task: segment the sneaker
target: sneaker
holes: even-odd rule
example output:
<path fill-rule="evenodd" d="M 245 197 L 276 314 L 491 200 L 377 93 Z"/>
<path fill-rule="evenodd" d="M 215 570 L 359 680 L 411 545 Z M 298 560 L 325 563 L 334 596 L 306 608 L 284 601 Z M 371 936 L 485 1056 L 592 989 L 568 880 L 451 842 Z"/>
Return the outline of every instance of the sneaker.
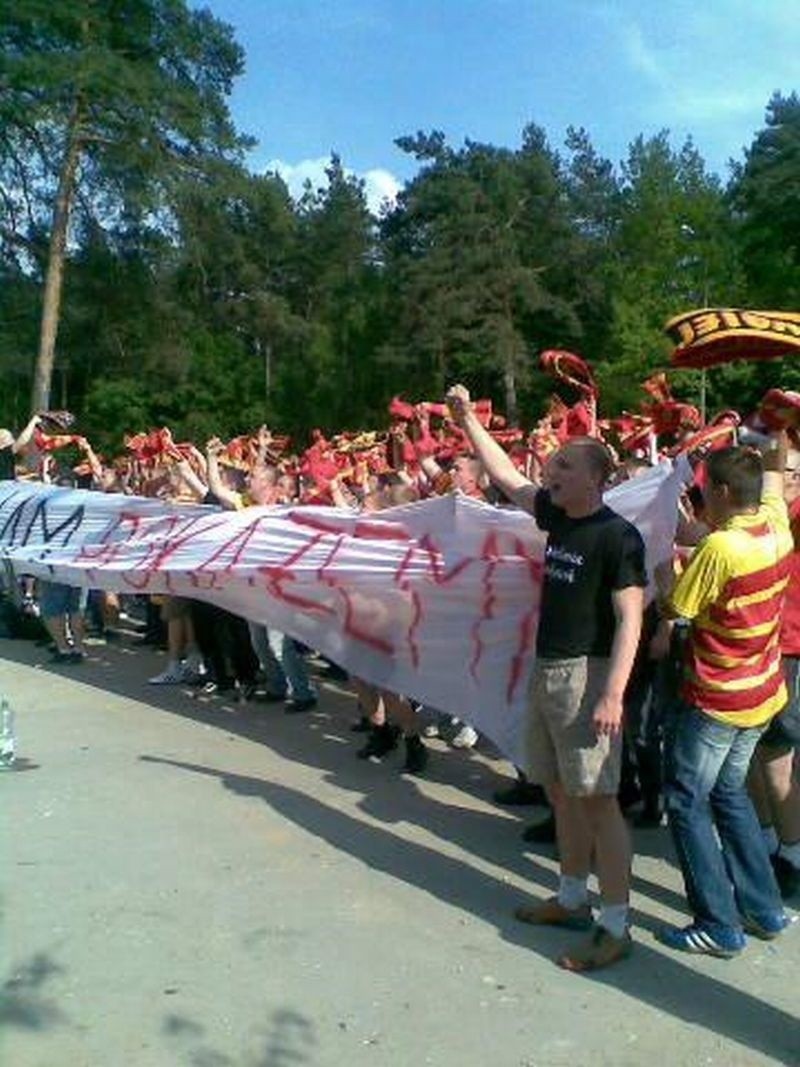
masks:
<path fill-rule="evenodd" d="M 495 791 L 493 795 L 493 802 L 506 806 L 545 805 L 547 801 L 546 794 L 541 786 L 518 779 L 512 785 L 504 789 Z"/>
<path fill-rule="evenodd" d="M 309 711 L 316 707 L 318 701 L 316 695 L 302 700 L 290 698 L 285 701 L 285 714 L 297 714 Z"/>
<path fill-rule="evenodd" d="M 425 769 L 428 763 L 429 755 L 421 738 L 417 735 L 413 735 L 405 738 L 406 754 L 406 758 L 403 770 L 405 773 L 414 774 L 421 774 Z"/>
<path fill-rule="evenodd" d="M 515 909 L 514 916 L 518 921 L 533 925 L 555 926 L 568 929 L 583 931 L 591 929 L 593 922 L 592 912 L 588 903 L 580 906 L 575 909 L 569 909 L 563 906 L 555 896 L 549 899 L 534 905 L 521 906 Z"/>
<path fill-rule="evenodd" d="M 378 761 L 390 752 L 397 748 L 400 732 L 398 728 L 388 723 L 373 727 L 366 743 L 356 754 L 358 759 L 372 759 Z"/>
<path fill-rule="evenodd" d="M 204 663 L 200 660 L 196 658 L 186 659 L 180 666 L 183 683 L 194 686 L 198 686 L 209 680 L 209 673 L 206 669 Z"/>
<path fill-rule="evenodd" d="M 746 941 L 743 933 L 733 930 L 724 934 L 718 932 L 713 934 L 696 923 L 684 928 L 665 926 L 656 931 L 656 939 L 669 948 L 693 954 L 709 955 L 720 958 L 733 958 L 739 955 L 746 946 Z"/>
<path fill-rule="evenodd" d="M 630 933 L 626 930 L 622 938 L 616 937 L 603 927 L 596 926 L 586 944 L 580 949 L 566 953 L 558 959 L 558 965 L 567 970 L 578 973 L 593 971 L 609 966 L 631 955 L 633 944 Z"/>
<path fill-rule="evenodd" d="M 176 685 L 185 683 L 185 672 L 180 664 L 170 663 L 161 673 L 149 679 L 147 684 L 158 685 Z"/>
<path fill-rule="evenodd" d="M 545 819 L 526 828 L 522 835 L 523 840 L 530 843 L 547 844 L 552 844 L 556 842 L 556 831 L 555 818 L 551 813 Z"/>
<path fill-rule="evenodd" d="M 771 855 L 771 861 L 777 882 L 783 899 L 788 899 L 800 893 L 800 868 L 795 867 L 789 860 L 779 854 Z"/>
<path fill-rule="evenodd" d="M 428 739 L 438 738 L 440 734 L 440 731 L 438 723 L 433 722 L 425 725 L 422 730 L 422 736 Z"/>
<path fill-rule="evenodd" d="M 746 933 L 765 941 L 774 940 L 793 922 L 785 913 L 781 912 L 764 920 L 757 920 L 746 916 L 742 918 L 743 927 Z"/>
<path fill-rule="evenodd" d="M 478 732 L 472 727 L 465 724 L 458 731 L 452 739 L 450 743 L 452 747 L 459 749 L 470 749 L 474 747 L 478 740 Z"/>

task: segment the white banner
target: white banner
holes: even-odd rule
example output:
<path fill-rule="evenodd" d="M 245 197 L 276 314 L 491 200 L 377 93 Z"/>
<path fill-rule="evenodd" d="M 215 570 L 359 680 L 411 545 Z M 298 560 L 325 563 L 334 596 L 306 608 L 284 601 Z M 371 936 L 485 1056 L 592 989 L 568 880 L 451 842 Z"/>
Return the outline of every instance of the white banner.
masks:
<path fill-rule="evenodd" d="M 133 593 L 172 594 L 210 601 L 242 617 L 276 627 L 300 640 L 363 679 L 469 721 L 518 765 L 524 764 L 522 721 L 532 666 L 545 538 L 528 515 L 513 509 L 492 507 L 456 494 L 365 516 L 331 508 L 307 507 L 251 508 L 236 512 L 25 483 L 0 482 L 0 548 L 18 572 L 79 586 Z M 648 570 L 671 554 L 681 481 L 668 462 L 608 493 L 607 503 L 638 526 L 648 547 Z"/>

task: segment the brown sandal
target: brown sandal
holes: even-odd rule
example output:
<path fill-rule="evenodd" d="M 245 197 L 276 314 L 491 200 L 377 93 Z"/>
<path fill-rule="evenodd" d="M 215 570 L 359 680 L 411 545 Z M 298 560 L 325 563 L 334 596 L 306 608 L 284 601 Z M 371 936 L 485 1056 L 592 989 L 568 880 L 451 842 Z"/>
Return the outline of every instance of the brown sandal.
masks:
<path fill-rule="evenodd" d="M 577 930 L 591 930 L 593 920 L 591 910 L 587 903 L 576 909 L 568 909 L 561 905 L 556 896 L 540 903 L 530 906 L 521 906 L 516 909 L 514 914 L 519 921 L 533 925 L 545 925 Z"/>
<path fill-rule="evenodd" d="M 596 970 L 610 965 L 629 956 L 634 948 L 630 934 L 627 930 L 622 938 L 616 938 L 605 928 L 596 926 L 589 940 L 582 949 L 564 954 L 558 961 L 559 966 L 567 970 L 578 973 Z"/>

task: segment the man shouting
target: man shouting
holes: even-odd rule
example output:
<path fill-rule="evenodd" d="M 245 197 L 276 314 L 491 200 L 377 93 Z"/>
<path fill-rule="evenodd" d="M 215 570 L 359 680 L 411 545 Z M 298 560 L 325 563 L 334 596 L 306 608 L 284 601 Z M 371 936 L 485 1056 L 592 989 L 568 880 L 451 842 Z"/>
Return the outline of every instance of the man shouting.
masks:
<path fill-rule="evenodd" d="M 554 811 L 561 866 L 559 891 L 554 899 L 518 909 L 517 918 L 528 923 L 592 931 L 587 942 L 564 954 L 558 962 L 568 970 L 585 971 L 607 966 L 628 955 L 632 946 L 627 922 L 631 853 L 628 833 L 617 799 L 621 762 L 623 699 L 640 637 L 646 581 L 644 544 L 636 528 L 603 503 L 603 490 L 613 470 L 612 456 L 600 440 L 586 437 L 572 438 L 547 461 L 540 488 L 522 474 L 476 418 L 466 388 L 457 385 L 448 393 L 447 402 L 492 481 L 520 507 L 530 512 L 548 536 L 536 650 L 537 660 L 531 686 L 528 725 L 528 776 L 546 789 Z M 588 900 L 588 878 L 594 858 L 602 906 L 595 926 Z"/>

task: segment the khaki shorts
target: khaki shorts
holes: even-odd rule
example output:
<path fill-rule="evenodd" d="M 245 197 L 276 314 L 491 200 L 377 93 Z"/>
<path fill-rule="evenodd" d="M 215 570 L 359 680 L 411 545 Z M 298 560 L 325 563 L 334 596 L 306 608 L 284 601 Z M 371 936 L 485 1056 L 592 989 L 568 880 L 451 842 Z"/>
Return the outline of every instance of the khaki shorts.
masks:
<path fill-rule="evenodd" d="M 609 662 L 606 658 L 577 657 L 563 660 L 537 659 L 530 688 L 526 738 L 527 775 L 532 781 L 543 786 L 560 783 L 569 796 L 616 795 L 619 786 L 622 752 L 622 731 L 615 737 L 597 736 L 592 721 L 593 710 L 602 693 L 607 677 Z"/>

